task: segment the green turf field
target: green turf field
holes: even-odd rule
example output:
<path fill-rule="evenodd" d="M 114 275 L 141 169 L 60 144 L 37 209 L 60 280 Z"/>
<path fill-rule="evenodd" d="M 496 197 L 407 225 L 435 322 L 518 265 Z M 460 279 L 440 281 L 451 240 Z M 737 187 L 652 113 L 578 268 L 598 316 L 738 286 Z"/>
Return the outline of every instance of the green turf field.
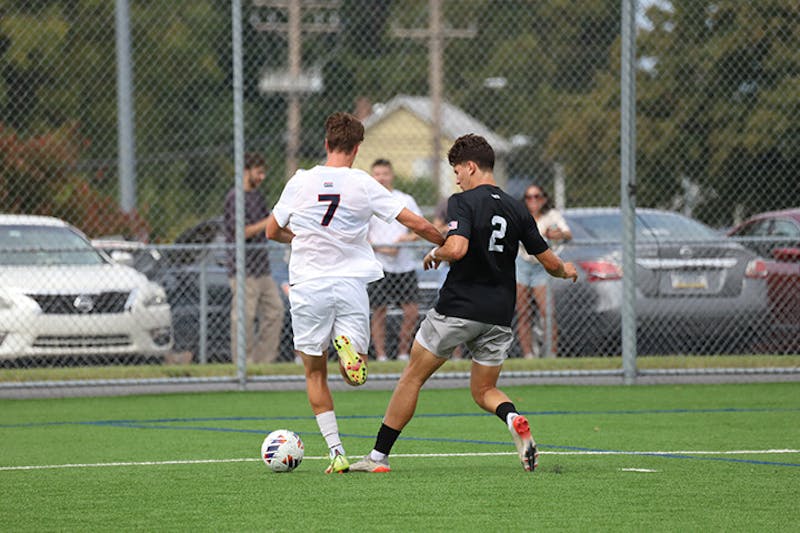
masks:
<path fill-rule="evenodd" d="M 534 386 L 505 388 L 520 410 L 528 415 L 540 447 L 540 467 L 533 475 L 522 471 L 506 428 L 496 417 L 478 412 L 467 390 L 424 390 L 416 415 L 396 445 L 389 474 L 324 475 L 326 449 L 302 392 L 262 392 L 0 401 L 0 528 L 4 531 L 177 531 L 514 531 L 571 530 L 582 531 L 797 531 L 800 523 L 800 383 L 608 387 Z M 390 392 L 355 390 L 334 393 L 345 447 L 354 458 L 370 450 Z M 282 426 L 300 433 L 306 444 L 306 457 L 296 472 L 272 474 L 258 458 L 263 435 Z"/>

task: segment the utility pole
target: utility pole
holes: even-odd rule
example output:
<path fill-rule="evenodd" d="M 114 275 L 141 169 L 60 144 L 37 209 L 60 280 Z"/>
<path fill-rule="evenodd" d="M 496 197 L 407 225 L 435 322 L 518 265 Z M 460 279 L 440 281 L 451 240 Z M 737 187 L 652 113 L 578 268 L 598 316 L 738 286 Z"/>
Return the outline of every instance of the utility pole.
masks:
<path fill-rule="evenodd" d="M 117 66 L 118 138 L 119 163 L 120 201 L 121 210 L 126 213 L 131 213 L 137 207 L 136 187 L 135 139 L 134 124 L 133 70 L 130 40 L 130 12 L 128 0 L 116 0 L 115 7 L 115 19 Z"/>
<path fill-rule="evenodd" d="M 440 168 L 442 125 L 442 107 L 444 86 L 443 79 L 443 55 L 446 38 L 474 38 L 478 32 L 471 26 L 466 29 L 443 28 L 442 0 L 429 0 L 429 25 L 427 29 L 408 29 L 392 28 L 393 36 L 401 38 L 424 39 L 428 40 L 429 58 L 429 96 L 431 101 L 432 129 L 431 148 L 432 178 L 438 199 L 441 195 L 441 173 Z"/>
<path fill-rule="evenodd" d="M 265 91 L 276 91 L 285 92 L 287 96 L 287 142 L 286 169 L 287 175 L 293 175 L 298 167 L 298 154 L 300 146 L 301 114 L 300 97 L 302 93 L 313 92 L 321 89 L 321 79 L 313 74 L 305 77 L 302 71 L 302 33 L 338 33 L 340 24 L 337 11 L 341 4 L 341 0 L 319 0 L 313 1 L 305 0 L 253 0 L 253 7 L 271 8 L 272 12 L 265 22 L 255 15 L 251 18 L 251 25 L 258 31 L 275 32 L 287 35 L 288 53 L 288 71 L 286 75 L 261 80 L 260 87 Z M 322 17 L 316 16 L 312 22 L 303 24 L 302 17 L 304 9 L 308 11 L 323 11 Z"/>

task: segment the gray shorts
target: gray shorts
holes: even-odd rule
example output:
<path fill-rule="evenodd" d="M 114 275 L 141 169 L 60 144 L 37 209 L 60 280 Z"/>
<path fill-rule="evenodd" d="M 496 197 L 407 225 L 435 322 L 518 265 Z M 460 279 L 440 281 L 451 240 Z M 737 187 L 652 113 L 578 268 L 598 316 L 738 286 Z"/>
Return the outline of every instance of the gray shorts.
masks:
<path fill-rule="evenodd" d="M 417 333 L 415 338 L 423 347 L 439 357 L 450 358 L 455 348 L 460 344 L 465 343 L 474 361 L 486 366 L 500 366 L 507 357 L 507 352 L 513 340 L 513 334 L 510 327 L 494 325 L 461 318 L 444 316 L 438 313 L 433 309 L 429 309 Z"/>

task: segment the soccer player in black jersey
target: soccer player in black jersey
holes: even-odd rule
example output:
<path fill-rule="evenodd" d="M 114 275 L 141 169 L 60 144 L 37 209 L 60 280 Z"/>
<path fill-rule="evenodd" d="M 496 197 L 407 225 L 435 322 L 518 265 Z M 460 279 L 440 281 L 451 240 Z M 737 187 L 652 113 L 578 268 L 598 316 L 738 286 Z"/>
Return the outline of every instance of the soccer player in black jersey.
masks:
<path fill-rule="evenodd" d="M 494 151 L 483 137 L 471 134 L 458 138 L 448 152 L 448 159 L 454 171 L 457 185 L 464 191 L 449 198 L 447 211 L 448 231 L 445 244 L 430 251 L 423 260 L 426 269 L 438 267 L 440 261 L 448 261 L 451 266 L 434 309 L 428 312 L 416 335 L 409 364 L 405 369 L 394 391 L 376 439 L 375 448 L 361 460 L 351 465 L 350 472 L 389 472 L 388 456 L 401 431 L 413 416 L 421 388 L 430 376 L 450 358 L 456 346 L 465 342 L 472 354 L 471 381 L 470 386 L 473 399 L 482 409 L 495 414 L 509 427 L 525 471 L 533 471 L 537 465 L 538 452 L 526 418 L 519 414 L 507 395 L 496 387 L 501 368 L 513 339 L 511 327 L 516 298 L 515 261 L 520 241 L 530 255 L 535 255 L 551 276 L 577 281 L 577 273 L 573 263 L 565 263 L 549 249 L 525 206 L 501 190 L 493 178 Z"/>

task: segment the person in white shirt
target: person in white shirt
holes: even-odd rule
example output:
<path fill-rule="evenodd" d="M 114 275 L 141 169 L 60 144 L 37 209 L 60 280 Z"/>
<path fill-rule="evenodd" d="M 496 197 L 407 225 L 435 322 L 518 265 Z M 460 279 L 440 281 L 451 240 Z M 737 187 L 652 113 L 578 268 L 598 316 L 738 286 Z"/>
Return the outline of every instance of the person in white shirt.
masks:
<path fill-rule="evenodd" d="M 364 136 L 364 125 L 350 113 L 336 112 L 325 121 L 327 162 L 307 170 L 299 170 L 287 183 L 267 222 L 266 232 L 270 239 L 291 244 L 289 268 L 289 294 L 295 349 L 304 362 L 308 398 L 321 432 L 329 447 L 331 462 L 325 473 L 347 472 L 349 465 L 340 437 L 327 377 L 328 347 L 332 341 L 338 353 L 342 375 L 350 385 L 362 385 L 366 380 L 366 356 L 370 340 L 369 307 L 367 284 L 382 277 L 383 271 L 367 239 L 369 222 L 373 215 L 387 222 L 394 219 L 435 245 L 443 244 L 443 236 L 430 222 L 405 207 L 366 172 L 351 168 Z"/>
<path fill-rule="evenodd" d="M 388 360 L 386 352 L 386 318 L 389 305 L 399 306 L 403 310 L 397 345 L 397 359 L 407 361 L 418 317 L 418 283 L 416 268 L 419 261 L 415 248 L 395 245 L 415 240 L 417 236 L 396 220 L 386 222 L 374 217 L 370 222 L 368 238 L 383 269 L 384 277 L 371 283 L 368 288 L 372 311 L 371 324 L 371 334 L 377 360 L 382 361 Z M 383 186 L 408 209 L 422 217 L 421 210 L 412 196 L 394 188 L 395 175 L 390 160 L 378 159 L 371 166 L 371 172 L 374 179 Z"/>
<path fill-rule="evenodd" d="M 536 258 L 520 247 L 516 263 L 517 293 L 516 309 L 517 315 L 517 336 L 524 359 L 535 358 L 533 346 L 531 301 L 535 302 L 543 322 L 547 315 L 547 292 L 548 274 Z M 572 236 L 570 229 L 562 214 L 552 206 L 548 194 L 540 185 L 532 184 L 526 188 L 522 199 L 535 221 L 541 235 L 552 245 L 571 240 Z M 558 334 L 555 316 L 551 317 L 552 330 L 551 345 L 552 353 L 557 353 Z"/>

